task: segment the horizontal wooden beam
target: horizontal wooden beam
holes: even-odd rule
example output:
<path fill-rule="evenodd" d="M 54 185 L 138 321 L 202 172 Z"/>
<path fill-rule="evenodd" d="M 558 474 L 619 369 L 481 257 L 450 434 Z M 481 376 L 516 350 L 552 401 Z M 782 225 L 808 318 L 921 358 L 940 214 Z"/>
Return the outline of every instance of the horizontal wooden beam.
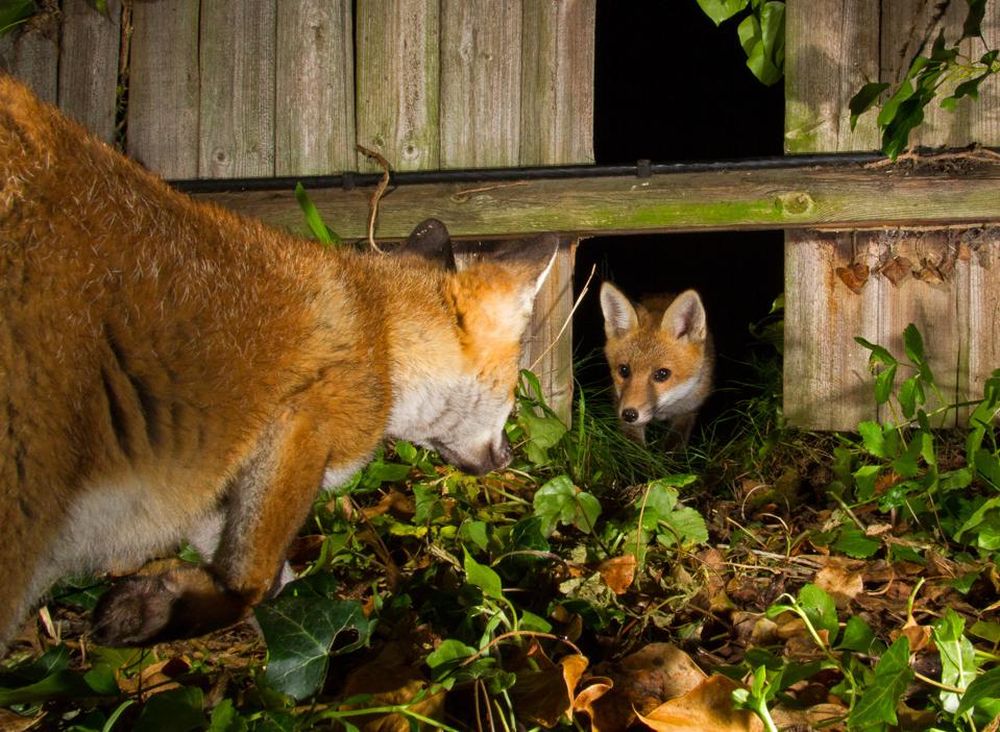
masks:
<path fill-rule="evenodd" d="M 993 224 L 1000 223 L 1000 164 L 979 161 L 938 171 L 930 165 L 911 170 L 902 165 L 880 167 L 828 166 L 656 174 L 650 176 L 578 177 L 549 180 L 405 184 L 389 190 L 381 200 L 375 234 L 378 239 L 401 239 L 422 219 L 433 216 L 445 222 L 456 238 L 492 238 L 552 231 L 578 236 L 694 231 L 825 228 L 865 228 Z M 194 194 L 300 234 L 308 231 L 292 190 Z M 309 190 L 309 194 L 329 227 L 347 241 L 366 237 L 371 188 Z"/>

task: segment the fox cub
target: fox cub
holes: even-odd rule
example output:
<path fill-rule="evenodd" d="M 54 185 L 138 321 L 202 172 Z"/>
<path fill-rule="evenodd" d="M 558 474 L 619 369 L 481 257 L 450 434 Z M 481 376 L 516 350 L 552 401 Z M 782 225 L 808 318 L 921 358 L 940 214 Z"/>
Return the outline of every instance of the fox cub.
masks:
<path fill-rule="evenodd" d="M 549 268 L 558 242 L 550 235 L 456 273 L 430 260 L 447 252 L 448 231 L 433 219 L 415 228 L 401 256 L 377 257 L 300 240 L 212 205 L 192 201 L 90 135 L 8 77 L 0 75 L 0 515 L 4 544 L 0 557 L 0 656 L 33 606 L 60 576 L 75 573 L 131 571 L 184 538 L 214 536 L 207 565 L 118 580 L 102 598 L 92 617 L 94 639 L 104 645 L 138 645 L 204 633 L 239 620 L 272 590 L 290 541 L 305 519 L 319 486 L 341 483 L 366 463 L 385 435 L 428 446 L 465 471 L 480 474 L 508 465 L 511 449 L 502 429 L 512 406 L 521 340 L 537 289 Z"/>
<path fill-rule="evenodd" d="M 686 446 L 699 409 L 711 392 L 714 361 L 713 343 L 707 327 L 705 310 L 697 291 L 688 290 L 678 295 L 652 296 L 634 304 L 610 282 L 604 282 L 601 289 L 600 300 L 605 322 L 606 343 L 605 354 L 612 374 L 617 412 L 624 434 L 644 445 L 646 427 L 652 420 L 665 421 L 670 425 L 673 446 Z"/>

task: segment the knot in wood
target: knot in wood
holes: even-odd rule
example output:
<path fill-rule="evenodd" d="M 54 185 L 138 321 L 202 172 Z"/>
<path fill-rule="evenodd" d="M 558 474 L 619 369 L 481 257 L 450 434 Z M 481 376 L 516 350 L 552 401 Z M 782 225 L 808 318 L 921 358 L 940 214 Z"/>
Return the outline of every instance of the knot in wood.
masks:
<path fill-rule="evenodd" d="M 775 199 L 775 206 L 782 214 L 799 215 L 806 214 L 812 210 L 814 203 L 812 198 L 808 193 L 800 191 L 794 191 L 781 194 Z"/>

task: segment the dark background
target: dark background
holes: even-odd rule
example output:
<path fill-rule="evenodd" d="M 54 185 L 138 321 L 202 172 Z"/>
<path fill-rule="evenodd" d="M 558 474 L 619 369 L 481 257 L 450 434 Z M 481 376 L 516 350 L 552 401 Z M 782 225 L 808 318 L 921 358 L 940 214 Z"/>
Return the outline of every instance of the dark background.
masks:
<path fill-rule="evenodd" d="M 598 0 L 596 29 L 595 152 L 597 164 L 635 163 L 639 159 L 666 162 L 738 159 L 781 155 L 784 106 L 782 83 L 766 88 L 747 70 L 736 32 L 737 21 L 731 20 L 717 28 L 693 0 Z M 745 364 L 755 343 L 748 326 L 764 317 L 783 286 L 783 242 L 781 231 L 601 237 L 585 240 L 578 249 L 576 271 L 577 294 L 595 262 L 598 270 L 574 322 L 576 360 L 602 349 L 604 336 L 598 297 L 600 282 L 609 278 L 633 299 L 650 292 L 678 292 L 691 286 L 701 293 L 718 353 L 717 383 L 723 387 L 752 378 Z M 577 372 L 582 384 L 600 387 L 610 383 L 605 365 L 590 358 Z M 726 390 L 711 399 L 704 416 L 708 417 L 741 396 L 740 389 Z"/>

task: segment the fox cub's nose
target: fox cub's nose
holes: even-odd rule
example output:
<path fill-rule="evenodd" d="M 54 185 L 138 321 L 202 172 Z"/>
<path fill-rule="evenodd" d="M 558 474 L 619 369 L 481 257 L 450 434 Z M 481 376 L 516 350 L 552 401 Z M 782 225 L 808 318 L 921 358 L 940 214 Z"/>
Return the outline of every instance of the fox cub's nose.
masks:
<path fill-rule="evenodd" d="M 638 420 L 639 414 L 636 408 L 627 408 L 622 411 L 621 416 L 623 420 L 628 423 L 633 423 Z"/>

